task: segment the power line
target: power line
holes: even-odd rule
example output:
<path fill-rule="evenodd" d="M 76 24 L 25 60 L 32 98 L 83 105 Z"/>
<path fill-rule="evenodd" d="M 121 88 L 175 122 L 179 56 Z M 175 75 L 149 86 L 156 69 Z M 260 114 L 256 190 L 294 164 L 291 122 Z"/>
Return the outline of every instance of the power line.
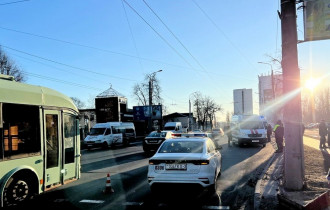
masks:
<path fill-rule="evenodd" d="M 60 83 L 69 85 L 78 87 L 82 88 L 95 90 L 102 91 L 101 89 L 85 85 L 77 83 L 75 83 L 67 81 L 54 78 L 41 75 L 27 72 L 24 72 L 24 74 L 28 74 L 26 75 L 30 76 L 43 79 L 51 81 Z"/>
<path fill-rule="evenodd" d="M 144 3 L 158 19 L 166 28 L 180 44 L 186 51 L 195 61 L 204 71 L 205 69 L 201 64 L 192 54 L 187 48 L 173 32 L 165 23 L 156 13 L 148 4 L 145 0 L 143 0 Z"/>
<path fill-rule="evenodd" d="M 29 1 L 31 0 L 21 0 L 19 1 L 9 2 L 5 3 L 1 3 L 0 6 L 12 4 L 24 2 Z"/>
<path fill-rule="evenodd" d="M 56 63 L 56 64 L 64 66 L 75 69 L 82 71 L 88 72 L 90 73 L 97 74 L 102 76 L 106 76 L 118 79 L 130 81 L 135 81 L 137 80 L 125 79 L 127 78 L 118 77 L 110 75 L 97 72 L 86 69 L 81 68 L 66 64 L 56 61 L 46 58 L 42 57 L 29 53 L 19 50 L 6 46 L 2 45 L 0 45 L 1 46 L 8 49 L 21 53 L 34 57 L 44 60 L 48 61 L 49 62 Z"/>
<path fill-rule="evenodd" d="M 129 7 L 133 11 L 150 27 L 168 46 L 187 64 L 194 70 L 196 71 L 196 69 L 181 55 L 167 40 L 158 32 L 139 14 L 126 0 L 123 0 Z"/>
<path fill-rule="evenodd" d="M 136 42 L 134 38 L 133 33 L 128 17 L 125 7 L 124 3 L 125 2 L 121 1 L 122 5 L 125 15 L 129 28 L 131 37 L 133 42 L 136 53 L 139 58 L 138 60 L 142 70 L 143 70 L 143 66 L 140 58 L 139 52 L 137 48 Z"/>
<path fill-rule="evenodd" d="M 82 44 L 77 43 L 54 38 L 46 36 L 35 34 L 27 32 L 19 31 L 20 30 L 11 29 L 0 26 L 0 30 L 1 29 L 17 33 L 19 33 L 23 34 L 40 38 L 47 39 L 53 41 L 59 42 L 71 45 L 82 47 L 98 51 L 100 51 L 108 53 L 115 54 L 119 55 L 147 61 L 151 62 L 160 63 L 175 67 L 185 69 L 190 69 L 195 70 L 194 68 L 173 64 L 157 60 L 150 59 L 136 56 L 119 52 L 117 52 L 109 50 L 96 47 Z"/>
<path fill-rule="evenodd" d="M 206 17 L 214 26 L 224 37 L 238 52 L 244 59 L 245 57 L 245 59 L 254 69 L 254 66 L 250 61 L 238 47 L 234 44 L 224 32 L 210 17 L 196 2 L 195 0 L 192 0 L 193 2 L 200 10 Z"/>
<path fill-rule="evenodd" d="M 54 66 L 49 65 L 38 61 L 36 61 L 32 59 L 26 58 L 22 56 L 15 54 L 10 54 L 13 55 L 15 58 L 15 56 L 29 61 L 43 65 L 57 70 L 62 71 L 66 73 L 70 73 L 76 75 L 78 75 L 80 77 L 84 77 L 88 79 L 88 80 L 92 80 L 98 82 L 104 83 L 108 83 L 110 81 L 105 81 L 97 80 L 91 77 L 83 75 L 84 74 L 80 74 L 70 71 L 58 68 Z"/>

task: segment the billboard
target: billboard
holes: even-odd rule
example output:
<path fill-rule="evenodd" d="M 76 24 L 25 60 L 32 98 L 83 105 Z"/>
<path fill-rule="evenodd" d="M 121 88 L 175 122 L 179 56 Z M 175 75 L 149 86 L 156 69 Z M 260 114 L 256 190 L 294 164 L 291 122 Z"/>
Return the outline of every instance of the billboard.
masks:
<path fill-rule="evenodd" d="M 305 41 L 319 40 L 330 39 L 330 0 L 305 0 L 304 5 L 304 37 Z"/>
<path fill-rule="evenodd" d="M 135 121 L 146 120 L 148 120 L 150 115 L 149 112 L 149 106 L 133 106 L 133 116 Z M 162 105 L 153 105 L 152 108 L 152 114 L 151 116 L 153 120 L 161 120 L 162 118 Z"/>

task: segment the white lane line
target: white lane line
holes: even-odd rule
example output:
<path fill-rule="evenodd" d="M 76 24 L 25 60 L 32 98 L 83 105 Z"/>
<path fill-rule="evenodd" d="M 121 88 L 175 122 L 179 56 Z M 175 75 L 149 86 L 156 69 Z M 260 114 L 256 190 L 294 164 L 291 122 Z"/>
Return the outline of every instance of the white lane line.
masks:
<path fill-rule="evenodd" d="M 226 209 L 230 209 L 230 207 L 228 206 L 204 206 L 201 208 L 206 209 L 215 209 L 219 210 Z"/>
<path fill-rule="evenodd" d="M 102 200 L 91 200 L 83 199 L 85 200 L 81 200 L 80 203 L 90 203 L 97 204 L 104 203 L 104 201 Z"/>

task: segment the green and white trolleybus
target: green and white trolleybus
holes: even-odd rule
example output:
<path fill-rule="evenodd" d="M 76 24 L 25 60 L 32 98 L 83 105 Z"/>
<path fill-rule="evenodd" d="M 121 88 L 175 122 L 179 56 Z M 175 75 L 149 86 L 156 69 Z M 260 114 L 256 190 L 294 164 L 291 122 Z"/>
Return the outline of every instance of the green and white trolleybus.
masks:
<path fill-rule="evenodd" d="M 13 77 L 0 74 L 0 207 L 15 205 L 30 198 L 34 195 L 39 194 L 53 188 L 67 183 L 80 178 L 80 146 L 79 129 L 78 110 L 70 98 L 56 91 L 43 87 L 30 85 L 13 81 Z"/>

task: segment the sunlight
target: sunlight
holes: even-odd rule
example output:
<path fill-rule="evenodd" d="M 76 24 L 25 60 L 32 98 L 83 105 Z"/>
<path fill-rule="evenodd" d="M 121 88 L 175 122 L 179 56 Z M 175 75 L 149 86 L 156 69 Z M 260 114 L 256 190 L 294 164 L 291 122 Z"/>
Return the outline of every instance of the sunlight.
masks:
<path fill-rule="evenodd" d="M 308 81 L 307 79 L 305 83 L 305 87 L 312 91 L 313 91 L 316 86 L 320 84 L 321 80 L 320 78 L 317 79 L 312 77 L 308 79 Z"/>

